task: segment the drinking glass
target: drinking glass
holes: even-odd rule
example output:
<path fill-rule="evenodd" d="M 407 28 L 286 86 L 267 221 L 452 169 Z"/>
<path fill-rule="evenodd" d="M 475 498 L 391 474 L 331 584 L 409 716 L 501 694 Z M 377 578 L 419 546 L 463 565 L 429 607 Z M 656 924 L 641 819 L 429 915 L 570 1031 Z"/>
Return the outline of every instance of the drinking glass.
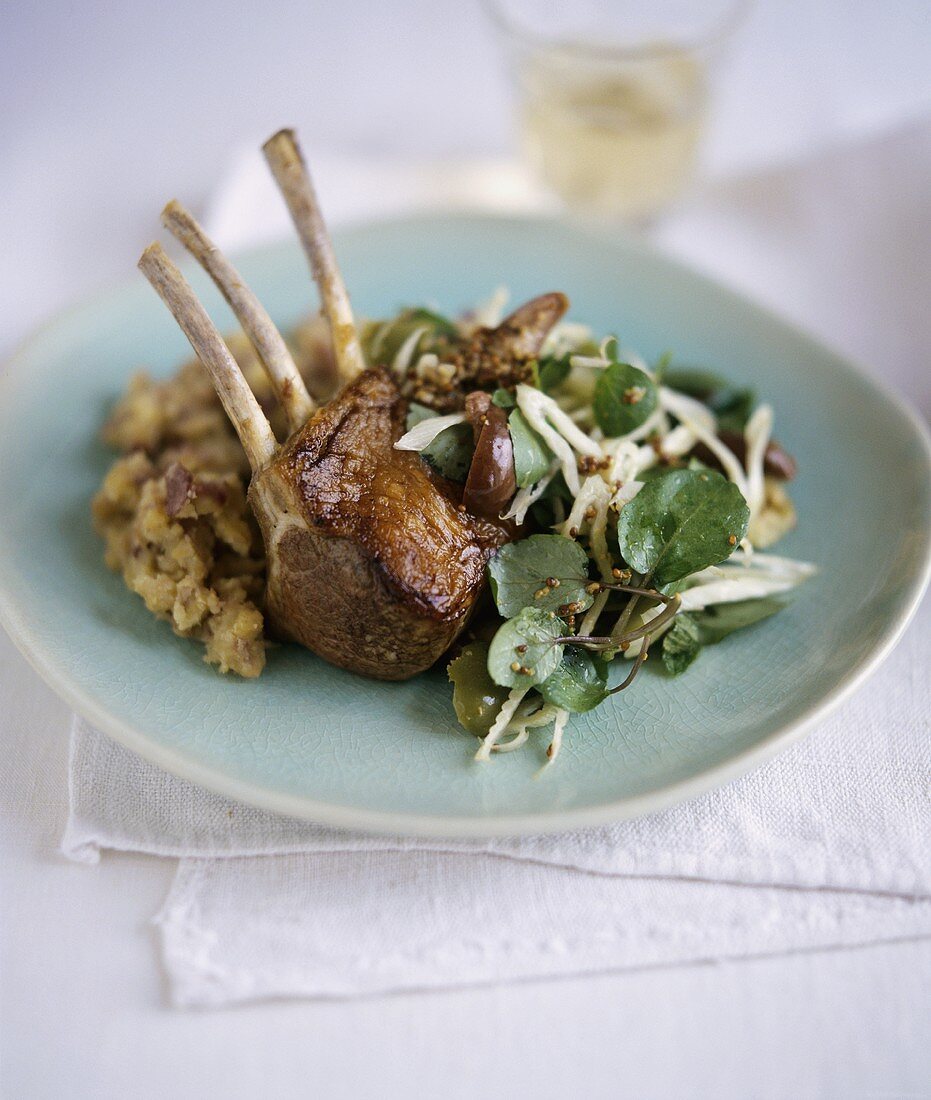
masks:
<path fill-rule="evenodd" d="M 575 211 L 604 221 L 646 222 L 676 199 L 694 177 L 716 68 L 726 44 L 744 14 L 746 0 L 565 0 L 484 0 L 504 43 L 517 91 L 519 131 L 524 155 L 543 183 Z"/>

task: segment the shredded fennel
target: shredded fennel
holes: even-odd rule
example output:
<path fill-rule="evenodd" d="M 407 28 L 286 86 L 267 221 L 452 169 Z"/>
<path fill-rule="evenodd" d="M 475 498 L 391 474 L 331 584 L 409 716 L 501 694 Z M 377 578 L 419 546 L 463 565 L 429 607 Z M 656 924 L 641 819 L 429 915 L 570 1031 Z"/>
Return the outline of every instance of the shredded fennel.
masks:
<path fill-rule="evenodd" d="M 414 451 L 422 451 L 427 447 L 444 431 L 450 427 L 464 422 L 466 418 L 465 413 L 452 413 L 445 415 L 427 418 L 417 424 L 394 444 L 394 449 Z"/>

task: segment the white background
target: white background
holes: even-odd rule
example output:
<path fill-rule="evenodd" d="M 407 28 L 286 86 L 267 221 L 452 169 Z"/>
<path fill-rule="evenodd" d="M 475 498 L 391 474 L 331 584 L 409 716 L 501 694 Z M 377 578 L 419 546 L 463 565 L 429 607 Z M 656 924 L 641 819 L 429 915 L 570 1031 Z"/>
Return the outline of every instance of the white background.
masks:
<path fill-rule="evenodd" d="M 3 754 L 0 1093 L 9 1097 L 392 1096 L 924 1096 L 931 1078 L 927 1024 L 931 946 L 927 942 L 439 994 L 376 998 L 355 1003 L 280 1004 L 213 1013 L 177 1013 L 165 1007 L 148 919 L 164 898 L 173 865 L 139 857 L 108 857 L 96 868 L 67 865 L 55 854 L 65 813 L 67 713 L 2 638 L 0 642 L 0 734 Z M 281 124 L 297 124 L 311 151 L 432 158 L 506 152 L 511 144 L 507 85 L 489 28 L 477 5 L 451 2 L 303 4 L 19 2 L 0 13 L 0 348 L 8 348 L 49 311 L 131 270 L 170 194 L 201 204 L 235 145 L 256 144 Z M 710 177 L 740 173 L 906 122 L 931 106 L 926 3 L 774 2 L 757 4 L 725 75 L 707 162 Z M 732 272 L 764 289 L 766 249 Z M 832 273 L 856 297 L 857 271 Z M 843 343 L 842 310 L 835 308 L 833 336 Z M 883 257 L 894 277 L 896 255 Z"/>

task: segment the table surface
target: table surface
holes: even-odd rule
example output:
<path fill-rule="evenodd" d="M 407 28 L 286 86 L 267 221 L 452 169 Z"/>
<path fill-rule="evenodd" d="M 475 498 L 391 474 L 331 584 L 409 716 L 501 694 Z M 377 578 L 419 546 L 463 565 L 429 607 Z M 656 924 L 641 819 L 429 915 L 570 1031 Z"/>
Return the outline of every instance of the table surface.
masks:
<path fill-rule="evenodd" d="M 95 867 L 69 864 L 57 852 L 66 811 L 68 712 L 0 635 L 0 1032 L 0 1094 L 11 1097 L 401 1096 L 889 1097 L 930 1095 L 931 940 L 447 992 L 316 1003 L 278 1003 L 214 1012 L 180 1012 L 167 1009 L 150 920 L 169 887 L 174 861 L 112 854 Z M 219 0 L 192 6 L 169 0 L 146 14 L 103 6 L 15 5 L 0 16 L 0 99 L 6 106 L 0 126 L 0 273 L 9 292 L 0 320 L 0 348 L 8 347 L 47 311 L 127 269 L 155 228 L 151 214 L 176 187 L 202 198 L 233 141 L 260 139 L 283 121 L 305 122 L 311 140 L 350 152 L 434 155 L 501 152 L 508 144 L 505 83 L 479 12 L 448 0 L 415 0 L 400 36 L 383 6 L 362 3 L 327 8 L 284 0 L 257 29 Z M 872 231 L 862 250 L 834 248 L 835 226 L 824 223 L 820 267 L 801 269 L 771 238 L 725 248 L 730 225 L 765 222 L 807 233 L 806 211 L 772 179 L 727 184 L 683 237 L 675 221 L 660 233 L 666 244 L 697 259 L 724 255 L 718 271 L 876 367 L 929 412 L 926 354 L 931 338 L 928 310 L 899 301 L 904 278 L 929 286 L 921 226 L 927 226 L 927 172 L 890 207 L 863 199 L 864 175 L 857 168 L 831 180 L 831 195 L 851 222 L 868 222 Z M 904 2 L 889 10 L 817 0 L 804 8 L 759 0 L 725 88 L 710 151 L 713 170 L 743 169 L 906 119 L 931 101 L 931 70 L 917 33 L 924 5 Z M 902 155 L 930 165 L 928 133 Z M 215 52 L 205 69 L 196 53 L 199 35 L 210 33 Z M 274 52 L 275 66 L 253 64 Z"/>

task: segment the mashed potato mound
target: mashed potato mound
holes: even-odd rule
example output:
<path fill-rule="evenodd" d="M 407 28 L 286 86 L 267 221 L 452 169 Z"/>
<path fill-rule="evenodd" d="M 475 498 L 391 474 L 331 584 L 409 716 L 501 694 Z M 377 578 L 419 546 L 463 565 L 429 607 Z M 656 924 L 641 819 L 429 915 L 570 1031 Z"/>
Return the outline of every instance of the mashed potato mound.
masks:
<path fill-rule="evenodd" d="M 173 377 L 159 382 L 144 373 L 135 374 L 102 430 L 103 439 L 122 454 L 109 469 L 91 507 L 96 527 L 105 541 L 105 561 L 156 616 L 169 622 L 176 634 L 202 642 L 205 662 L 248 678 L 260 675 L 265 665 L 266 631 L 264 612 L 265 564 L 263 542 L 246 498 L 250 472 L 246 457 L 203 367 L 196 360 L 183 365 Z M 324 399 L 332 382 L 332 357 L 323 324 L 316 317 L 294 332 L 292 350 L 312 392 Z M 266 376 L 246 338 L 233 337 L 227 342 L 280 438 L 285 430 Z"/>

